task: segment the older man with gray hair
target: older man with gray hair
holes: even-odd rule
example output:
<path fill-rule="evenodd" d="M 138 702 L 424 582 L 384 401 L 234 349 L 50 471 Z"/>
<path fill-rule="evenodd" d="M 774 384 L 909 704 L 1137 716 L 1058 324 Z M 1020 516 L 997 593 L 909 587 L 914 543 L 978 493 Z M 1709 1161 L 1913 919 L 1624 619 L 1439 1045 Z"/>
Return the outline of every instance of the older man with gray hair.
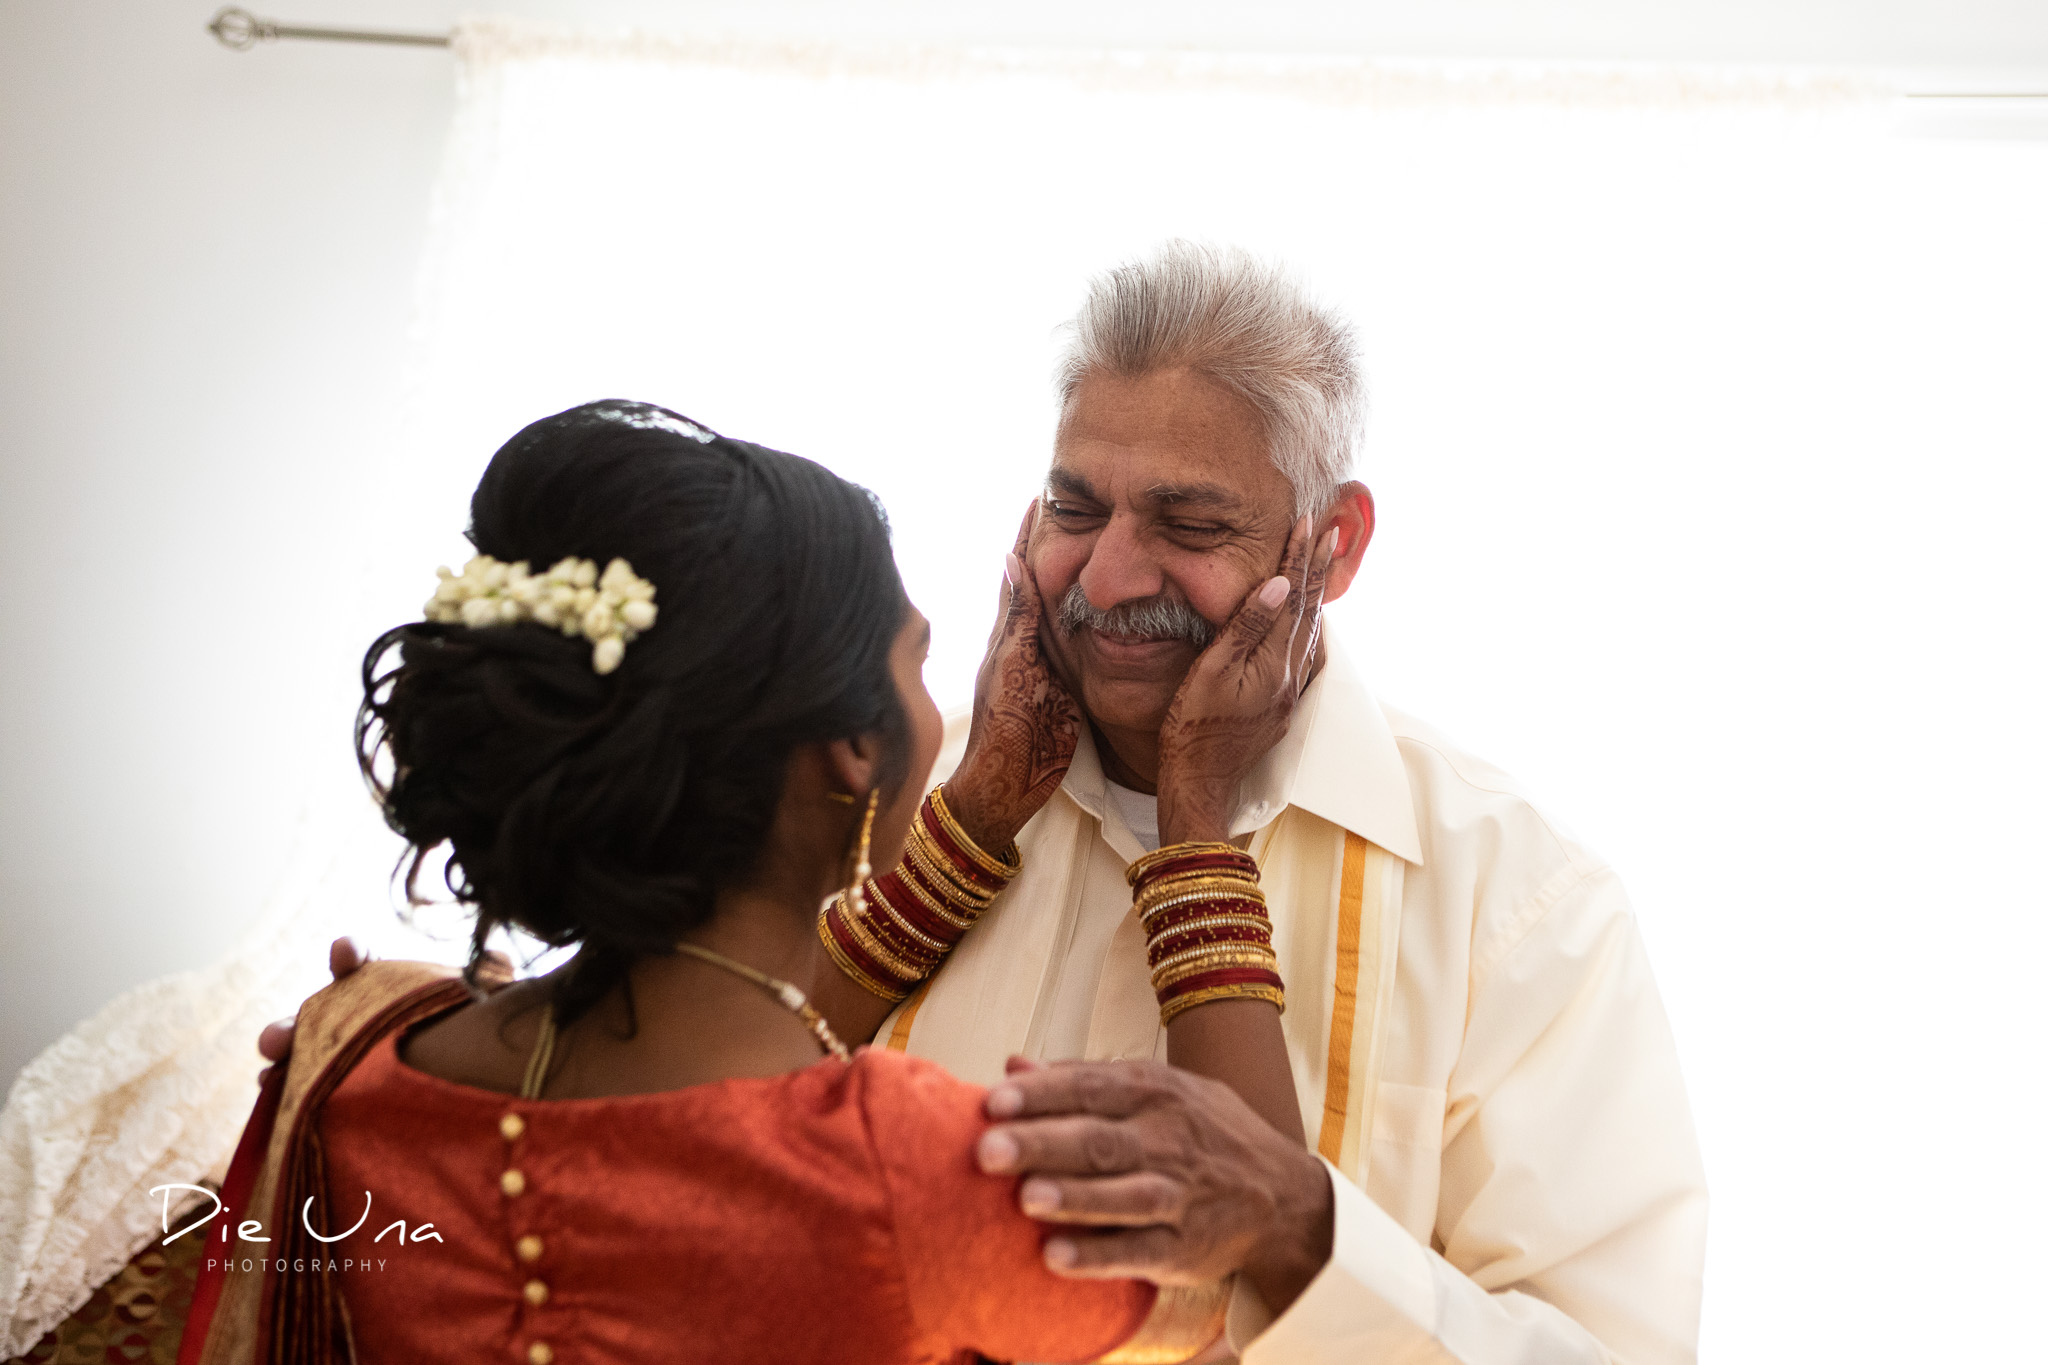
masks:
<path fill-rule="evenodd" d="M 1503 774 L 1372 699 L 1341 644 L 1318 631 L 1320 605 L 1349 588 L 1375 527 L 1372 497 L 1350 477 L 1364 403 L 1351 329 L 1284 275 L 1240 253 L 1178 243 L 1094 282 L 1059 369 L 1061 416 L 1045 488 L 1009 565 L 1011 607 L 992 642 L 973 713 L 955 719 L 940 769 L 952 810 L 984 849 L 1017 842 L 1024 870 L 946 962 L 882 1024 L 876 1036 L 995 1087 L 980 1160 L 992 1172 L 1024 1172 L 1023 1208 L 1055 1228 L 1047 1258 L 1068 1274 L 1136 1274 L 1171 1282 L 1242 1269 L 1230 1337 L 1247 1360 L 1682 1361 L 1695 1357 L 1705 1222 L 1704 1180 L 1671 1037 L 1627 899 L 1613 871 L 1532 806 Z M 1234 841 L 1258 859 L 1287 1006 L 1224 1000 L 1162 1024 L 1125 868 L 1153 848 L 1194 840 Z M 1288 577 L 1276 670 L 1219 701 L 1218 672 L 1276 575 Z"/>
<path fill-rule="evenodd" d="M 879 991 L 821 952 L 810 987 L 840 1032 L 922 1055 L 992 1089 L 978 1160 L 992 1174 L 1021 1175 L 1020 1206 L 1049 1227 L 1046 1261 L 1060 1273 L 1195 1284 L 1237 1275 L 1227 1335 L 1246 1361 L 1679 1362 L 1695 1358 L 1705 1222 L 1705 1187 L 1673 1043 L 1626 896 L 1612 871 L 1531 805 L 1507 777 L 1371 697 L 1342 646 L 1321 631 L 1321 605 L 1350 588 L 1375 526 L 1371 494 L 1350 477 L 1364 403 L 1351 329 L 1280 272 L 1239 253 L 1177 243 L 1093 283 L 1058 372 L 1061 411 L 1051 466 L 1006 565 L 1004 600 L 970 711 L 952 720 L 936 778 L 959 840 L 1015 853 L 1022 867 L 935 971 Z M 1265 903 L 1216 918 L 1269 945 L 1283 990 L 1217 987 L 1197 1007 L 1171 1009 L 1126 875 L 1153 850 L 1183 846 L 1254 859 Z"/>

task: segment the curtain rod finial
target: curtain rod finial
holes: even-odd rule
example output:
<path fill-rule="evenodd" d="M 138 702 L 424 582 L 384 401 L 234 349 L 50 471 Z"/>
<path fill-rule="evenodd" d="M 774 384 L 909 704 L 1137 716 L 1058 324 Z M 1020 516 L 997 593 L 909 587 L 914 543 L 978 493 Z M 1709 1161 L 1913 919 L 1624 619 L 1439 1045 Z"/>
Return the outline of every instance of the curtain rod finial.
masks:
<path fill-rule="evenodd" d="M 274 40 L 278 37 L 275 23 L 258 18 L 245 9 L 235 6 L 227 6 L 218 11 L 208 25 L 208 30 L 225 46 L 236 51 L 247 50 L 259 41 Z"/>

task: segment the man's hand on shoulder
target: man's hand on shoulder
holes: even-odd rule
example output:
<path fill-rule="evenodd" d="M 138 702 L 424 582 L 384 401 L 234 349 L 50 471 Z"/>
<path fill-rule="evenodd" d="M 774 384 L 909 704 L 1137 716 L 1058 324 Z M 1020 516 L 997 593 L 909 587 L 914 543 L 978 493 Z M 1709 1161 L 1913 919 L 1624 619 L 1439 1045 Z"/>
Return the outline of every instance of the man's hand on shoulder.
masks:
<path fill-rule="evenodd" d="M 1202 1283 L 1242 1271 L 1276 1315 L 1293 1302 L 1329 1259 L 1333 1234 L 1333 1195 L 1326 1170 L 1312 1154 L 1283 1137 L 1222 1083 L 1155 1062 L 1060 1063 L 1044 1068 L 1013 1060 L 1010 1077 L 987 1096 L 986 1113 L 994 1122 L 976 1149 L 980 1168 L 991 1174 L 1023 1174 L 1018 1200 L 1025 1214 L 1059 1228 L 1044 1248 L 1048 1267 L 1078 1277 L 1138 1277 L 1165 1284 Z"/>

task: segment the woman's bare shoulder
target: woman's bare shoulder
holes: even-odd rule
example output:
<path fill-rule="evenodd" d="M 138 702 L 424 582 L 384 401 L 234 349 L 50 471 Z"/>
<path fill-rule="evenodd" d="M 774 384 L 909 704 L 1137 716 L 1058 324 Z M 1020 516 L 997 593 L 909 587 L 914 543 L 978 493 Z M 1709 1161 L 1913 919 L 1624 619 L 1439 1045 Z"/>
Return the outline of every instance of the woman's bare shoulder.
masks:
<path fill-rule="evenodd" d="M 400 1058 L 407 1066 L 442 1080 L 508 1094 L 517 1094 L 541 1025 L 548 992 L 539 980 L 519 981 L 427 1024 L 400 1042 Z"/>

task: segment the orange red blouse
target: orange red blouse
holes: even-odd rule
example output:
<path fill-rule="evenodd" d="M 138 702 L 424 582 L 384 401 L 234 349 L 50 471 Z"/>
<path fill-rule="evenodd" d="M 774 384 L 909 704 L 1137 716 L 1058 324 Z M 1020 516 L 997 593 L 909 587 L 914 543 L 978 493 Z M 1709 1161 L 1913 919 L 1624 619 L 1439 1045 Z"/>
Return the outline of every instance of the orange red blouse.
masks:
<path fill-rule="evenodd" d="M 313 1226 L 333 1234 L 362 1223 L 327 1254 L 356 1264 L 338 1274 L 359 1361 L 493 1360 L 515 1365 L 582 1365 L 586 1362 L 822 1362 L 881 1365 L 960 1359 L 1092 1360 L 1133 1336 L 1151 1309 L 1156 1291 L 1141 1282 L 1063 1280 L 1043 1268 L 1040 1230 L 1015 1208 L 1015 1180 L 986 1177 L 972 1163 L 984 1092 L 919 1059 L 873 1049 L 774 1078 L 729 1080 L 672 1092 L 609 1098 L 527 1101 L 430 1077 L 399 1061 L 396 1032 L 379 1040 L 325 1101 L 319 1122 L 330 1208 L 313 1210 Z"/>

